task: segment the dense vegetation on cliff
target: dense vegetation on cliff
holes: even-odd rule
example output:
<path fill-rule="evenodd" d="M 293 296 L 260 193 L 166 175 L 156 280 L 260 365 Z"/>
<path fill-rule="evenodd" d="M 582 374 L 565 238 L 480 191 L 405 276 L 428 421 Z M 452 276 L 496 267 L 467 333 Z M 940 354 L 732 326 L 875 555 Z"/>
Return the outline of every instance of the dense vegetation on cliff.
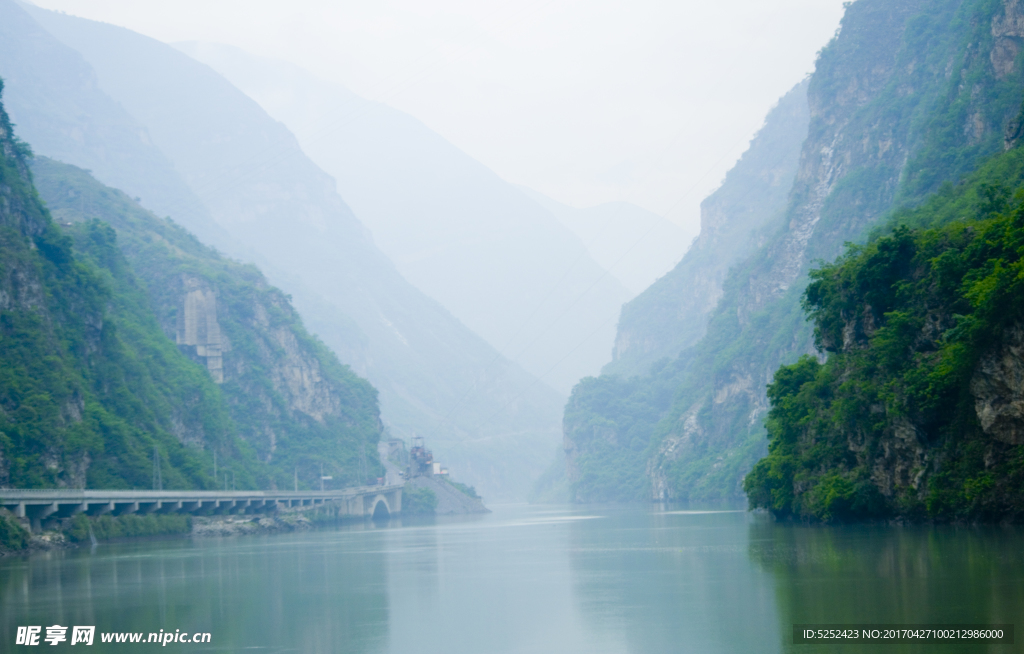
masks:
<path fill-rule="evenodd" d="M 765 453 L 764 419 L 769 405 L 765 390 L 776 370 L 814 352 L 813 331 L 800 305 L 815 260 L 834 260 L 848 241 L 864 242 L 871 229 L 900 207 L 918 207 L 946 183 L 955 183 L 1004 148 L 1004 139 L 1020 131 L 1018 116 L 1024 83 L 1020 53 L 1024 34 L 1024 11 L 1019 3 L 994 0 L 858 0 L 848 5 L 839 34 L 820 54 L 807 90 L 810 124 L 786 210 L 762 226 L 753 252 L 731 266 L 702 339 L 668 362 L 663 361 L 633 380 L 604 376 L 599 383 L 588 381 L 576 387 L 564 417 L 568 470 L 574 500 L 585 501 L 599 497 L 635 498 L 638 493 L 664 500 L 743 496 L 743 477 Z M 694 269 L 678 288 L 700 286 L 704 269 Z M 643 475 L 622 483 L 609 465 Z M 618 409 L 646 402 L 649 410 L 639 421 L 633 412 Z M 616 386 L 616 402 L 601 402 L 599 395 Z M 601 487 L 585 485 L 584 479 L 601 480 Z M 628 322 L 635 326 L 645 316 L 632 315 Z"/>
<path fill-rule="evenodd" d="M 54 223 L 36 193 L 27 164 L 29 148 L 15 139 L 6 115 L 0 107 L 0 187 L 4 197 L 0 213 L 0 479 L 1 485 L 19 487 L 150 487 L 154 449 L 160 452 L 167 486 L 204 487 L 212 484 L 206 453 L 176 440 L 169 426 L 176 420 L 200 425 L 210 442 L 239 447 L 216 386 L 164 338 L 153 322 L 129 326 L 107 309 L 116 300 L 104 272 L 74 252 L 71 238 Z M 108 260 L 114 269 L 124 263 L 115 252 Z"/>
<path fill-rule="evenodd" d="M 753 506 L 767 508 L 778 516 L 822 520 L 885 518 L 899 515 L 913 518 L 990 519 L 1024 515 L 1024 415 L 1021 411 L 1021 348 L 1024 340 L 1024 189 L 1012 196 L 1010 190 L 1024 183 L 1024 153 L 1018 148 L 993 160 L 959 187 L 949 187 L 917 210 L 897 213 L 890 232 L 861 247 L 853 246 L 841 258 L 812 272 L 804 304 L 815 324 L 816 345 L 829 355 L 824 364 L 809 356 L 779 370 L 768 389 L 770 452 L 746 478 L 745 487 Z"/>

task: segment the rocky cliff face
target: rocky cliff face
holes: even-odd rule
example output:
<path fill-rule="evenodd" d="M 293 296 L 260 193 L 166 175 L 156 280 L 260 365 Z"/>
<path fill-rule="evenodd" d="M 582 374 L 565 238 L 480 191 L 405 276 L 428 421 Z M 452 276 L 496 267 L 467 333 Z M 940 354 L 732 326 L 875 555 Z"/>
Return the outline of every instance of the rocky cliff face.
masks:
<path fill-rule="evenodd" d="M 216 311 L 216 294 L 199 278 L 192 276 L 182 276 L 183 291 L 179 308 L 176 335 L 176 343 L 180 346 L 194 346 L 194 355 L 203 360 L 214 382 L 219 384 L 224 382 L 222 352 L 231 348 L 222 338 Z"/>
<path fill-rule="evenodd" d="M 983 431 L 994 439 L 1010 445 L 1024 445 L 1024 326 L 1015 325 L 1005 333 L 1002 341 L 993 347 L 992 351 L 982 358 L 974 375 L 971 380 L 970 389 L 974 399 L 975 410 Z"/>
<path fill-rule="evenodd" d="M 632 393 L 631 400 L 645 403 L 662 418 L 655 428 L 643 429 L 647 438 L 645 479 L 657 499 L 740 495 L 743 475 L 766 450 L 762 422 L 768 407 L 765 388 L 777 367 L 813 351 L 812 334 L 799 303 L 811 261 L 837 257 L 846 242 L 865 238 L 866 231 L 897 206 L 916 204 L 944 182 L 956 180 L 1003 147 L 1006 128 L 1017 117 L 1024 80 L 1019 65 L 1006 58 L 1014 45 L 1017 3 L 943 0 L 860 0 L 849 5 L 839 34 L 821 53 L 807 90 L 810 120 L 786 210 L 777 226 L 749 256 L 732 264 L 703 338 L 669 365 L 654 369 Z M 594 404 L 593 413 L 610 422 L 619 433 L 635 433 L 639 423 L 634 417 Z M 673 401 L 654 401 L 661 383 L 676 389 Z M 708 287 L 699 275 L 692 276 L 694 288 Z M 577 461 L 586 460 L 577 443 Z"/>
<path fill-rule="evenodd" d="M 674 357 L 703 338 L 708 320 L 724 293 L 723 285 L 730 268 L 760 246 L 775 228 L 784 210 L 798 165 L 801 145 L 807 133 L 808 119 L 806 79 L 784 96 L 768 115 L 763 126 L 737 164 L 727 175 L 722 187 L 701 203 L 701 232 L 678 265 L 635 299 L 623 306 L 611 361 L 602 372 L 608 374 L 645 374 L 652 363 L 664 357 Z"/>
<path fill-rule="evenodd" d="M 174 335 L 180 348 L 206 367 L 213 381 L 221 385 L 228 384 L 229 393 L 245 393 L 249 404 L 254 403 L 275 416 L 273 420 L 262 419 L 245 421 L 257 426 L 258 432 L 246 434 L 247 439 L 256 447 L 260 459 L 268 463 L 273 460 L 279 440 L 288 436 L 281 427 L 274 426 L 289 414 L 321 424 L 343 418 L 343 402 L 337 380 L 324 373 L 319 357 L 324 354 L 311 345 L 308 335 L 296 330 L 298 318 L 285 297 L 264 282 L 260 286 L 263 294 L 255 295 L 241 309 L 221 308 L 232 332 L 242 330 L 249 345 L 244 351 L 234 349 L 218 318 L 217 289 L 225 283 L 213 277 L 187 273 L 170 279 L 170 293 L 157 294 L 157 301 L 166 301 L 168 297 L 177 298 L 177 315 L 167 309 L 163 314 L 168 322 L 175 317 Z M 253 374 L 259 370 L 263 383 L 254 383 Z M 172 333 L 171 325 L 164 323 L 165 332 Z"/>

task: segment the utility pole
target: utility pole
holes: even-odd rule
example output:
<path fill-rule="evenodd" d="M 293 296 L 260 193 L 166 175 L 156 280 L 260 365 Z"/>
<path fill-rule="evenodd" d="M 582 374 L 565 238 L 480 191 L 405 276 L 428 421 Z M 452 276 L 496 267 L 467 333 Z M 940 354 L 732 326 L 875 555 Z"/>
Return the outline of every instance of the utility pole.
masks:
<path fill-rule="evenodd" d="M 153 490 L 162 490 L 162 475 L 160 457 L 158 446 L 154 444 L 153 465 Z"/>
<path fill-rule="evenodd" d="M 297 493 L 298 490 L 297 473 L 297 465 L 294 470 L 294 489 Z"/>
<path fill-rule="evenodd" d="M 320 467 L 320 481 L 321 491 L 324 491 L 324 480 L 333 480 L 333 476 L 325 476 L 323 473 L 323 462 L 321 462 Z"/>
<path fill-rule="evenodd" d="M 213 453 L 213 475 L 216 482 L 217 472 L 217 454 L 216 449 Z"/>

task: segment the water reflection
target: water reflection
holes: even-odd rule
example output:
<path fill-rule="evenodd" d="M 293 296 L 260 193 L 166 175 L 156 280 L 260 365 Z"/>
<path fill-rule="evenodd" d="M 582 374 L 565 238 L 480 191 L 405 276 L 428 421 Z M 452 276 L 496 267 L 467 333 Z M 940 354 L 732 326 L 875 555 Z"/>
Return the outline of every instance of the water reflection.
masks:
<path fill-rule="evenodd" d="M 771 576 L 751 566 L 748 558 L 747 513 L 698 510 L 651 512 L 649 507 L 605 508 L 606 521 L 577 523 L 572 526 L 571 555 L 575 595 L 591 629 L 621 643 L 620 651 L 638 654 L 694 652 L 771 652 L 778 641 L 778 627 Z"/>
<path fill-rule="evenodd" d="M 205 630 L 214 635 L 211 646 L 169 645 L 165 651 L 243 651 L 375 654 L 527 654 L 546 653 L 625 654 L 842 651 L 788 645 L 793 622 L 1017 622 L 1024 608 L 1024 534 L 1016 529 L 850 527 L 828 528 L 775 524 L 746 512 L 630 507 L 497 507 L 487 516 L 365 523 L 301 534 L 223 539 L 135 542 L 0 561 L 0 651 L 12 650 L 17 625 L 96 625 L 99 631 Z M 97 644 L 91 651 L 133 651 L 130 646 Z M 959 651 L 930 645 L 903 651 Z"/>
<path fill-rule="evenodd" d="M 101 545 L 93 555 L 87 550 L 50 553 L 4 563 L 0 573 L 0 603 L 4 607 L 0 625 L 0 643 L 13 646 L 17 625 L 95 625 L 98 631 L 155 632 L 159 629 L 210 632 L 215 639 L 212 650 L 231 651 L 251 646 L 268 651 L 343 652 L 360 653 L 378 651 L 387 635 L 389 612 L 384 554 L 370 543 L 377 536 L 371 532 L 337 532 L 334 538 L 290 536 Z M 97 642 L 93 651 L 124 650 L 125 645 L 103 645 Z M 195 645 L 177 645 L 177 649 L 197 649 Z"/>
<path fill-rule="evenodd" d="M 389 595 L 392 617 L 388 651 L 397 654 L 411 652 L 446 654 L 576 652 L 621 652 L 594 638 L 579 620 L 572 596 L 567 560 L 567 524 L 574 518 L 562 511 L 524 507 L 496 507 L 493 515 L 461 519 L 438 519 L 433 527 L 394 530 L 389 533 Z"/>
<path fill-rule="evenodd" d="M 792 623 L 1017 623 L 1019 629 L 1024 627 L 1024 532 L 1020 528 L 928 526 L 869 526 L 813 527 L 763 521 L 754 522 L 750 528 L 750 558 L 774 576 L 784 651 L 802 652 L 860 651 L 863 645 L 832 646 L 792 645 Z M 965 651 L 964 645 L 924 644 L 898 647 L 887 646 L 887 651 L 940 653 Z M 1023 651 L 1020 645 L 970 646 L 970 651 Z"/>

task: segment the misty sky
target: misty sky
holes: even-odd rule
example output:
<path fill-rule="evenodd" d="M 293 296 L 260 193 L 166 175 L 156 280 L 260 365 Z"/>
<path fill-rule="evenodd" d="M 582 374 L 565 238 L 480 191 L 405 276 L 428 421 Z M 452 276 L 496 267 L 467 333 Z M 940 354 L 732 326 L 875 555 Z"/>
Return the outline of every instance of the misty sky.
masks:
<path fill-rule="evenodd" d="M 489 2 L 458 0 L 377 0 L 372 2 L 227 0 L 36 0 L 40 6 L 127 27 L 163 41 L 199 40 L 230 43 L 256 54 L 288 60 L 363 95 L 409 112 L 510 182 L 528 186 L 570 205 L 583 206 L 624 199 L 668 217 L 696 232 L 700 200 L 716 187 L 777 99 L 812 70 L 815 54 L 833 36 L 842 13 L 842 0 L 721 0 L 715 3 L 672 0 L 509 0 Z"/>

